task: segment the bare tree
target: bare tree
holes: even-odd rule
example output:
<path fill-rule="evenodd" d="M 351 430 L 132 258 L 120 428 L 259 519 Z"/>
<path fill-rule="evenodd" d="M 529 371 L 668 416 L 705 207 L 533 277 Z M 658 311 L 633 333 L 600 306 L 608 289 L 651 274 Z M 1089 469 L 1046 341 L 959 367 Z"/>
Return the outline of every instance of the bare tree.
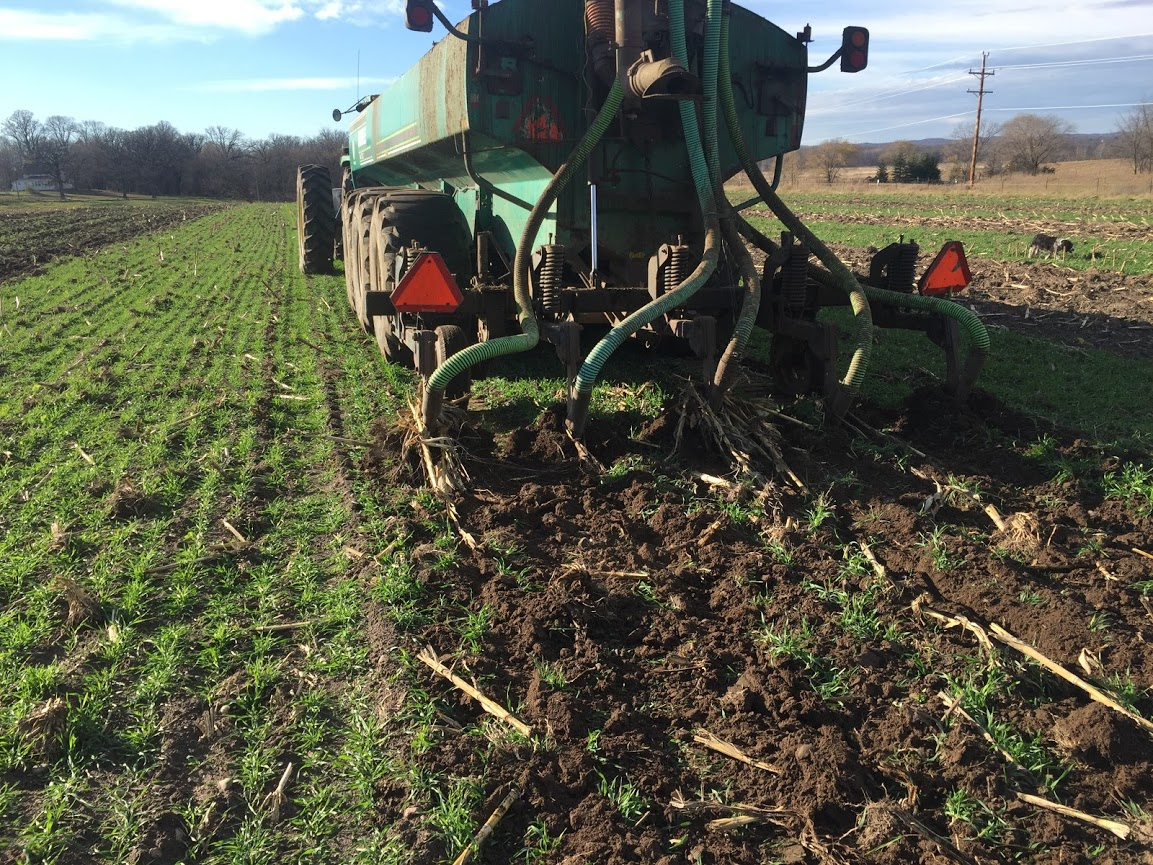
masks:
<path fill-rule="evenodd" d="M 204 134 L 204 143 L 199 156 L 200 168 L 206 191 L 217 197 L 245 197 L 247 192 L 246 181 L 246 163 L 250 156 L 248 144 L 239 130 L 217 125 L 208 127 Z"/>
<path fill-rule="evenodd" d="M 3 136 L 0 136 L 0 190 L 6 190 L 11 188 L 12 183 L 20 177 L 22 169 L 22 161 L 15 144 Z"/>
<path fill-rule="evenodd" d="M 826 183 L 832 184 L 838 178 L 840 171 L 856 153 L 858 146 L 842 139 L 830 139 L 816 146 L 811 153 L 816 165 L 823 175 Z"/>
<path fill-rule="evenodd" d="M 1134 174 L 1153 171 L 1153 108 L 1147 105 L 1137 107 L 1119 120 L 1116 128 L 1118 135 L 1117 148 L 1132 165 Z"/>
<path fill-rule="evenodd" d="M 795 186 L 799 183 L 808 166 L 806 152 L 801 149 L 783 154 L 782 176 L 788 185 Z M 761 166 L 763 171 L 765 166 Z"/>
<path fill-rule="evenodd" d="M 22 109 L 13 112 L 4 122 L 0 130 L 14 145 L 17 153 L 23 163 L 22 168 L 26 165 L 30 165 L 36 162 L 43 142 L 43 126 L 34 116 L 31 111 Z"/>
<path fill-rule="evenodd" d="M 69 117 L 54 116 L 41 123 L 30 111 L 21 110 L 0 123 L 0 188 L 6 188 L 11 182 L 30 170 L 51 174 L 60 190 L 66 177 L 82 189 L 116 189 L 126 196 L 130 192 L 163 195 L 191 194 L 269 200 L 292 200 L 295 195 L 295 166 L 305 163 L 327 164 L 334 178 L 339 178 L 341 150 L 348 145 L 346 132 L 326 128 L 309 138 L 273 134 L 260 141 L 248 141 L 240 130 L 212 125 L 203 133 L 183 133 L 167 121 L 131 130 L 114 128 L 94 119 L 78 123 Z"/>
<path fill-rule="evenodd" d="M 947 149 L 947 154 L 954 166 L 951 178 L 965 180 L 968 176 L 970 164 L 973 160 L 974 122 L 954 127 L 950 136 L 951 141 Z M 985 119 L 981 125 L 975 157 L 976 166 L 993 166 L 994 170 L 987 173 L 995 173 L 999 161 L 996 151 L 999 145 L 999 137 L 1004 124 Z"/>
<path fill-rule="evenodd" d="M 1004 124 L 1000 136 L 1011 169 L 1035 175 L 1041 172 L 1042 166 L 1056 156 L 1064 142 L 1064 138 L 1073 131 L 1073 126 L 1061 118 L 1026 113 L 1017 115 Z"/>
<path fill-rule="evenodd" d="M 208 127 L 205 131 L 205 145 L 207 149 L 214 151 L 217 156 L 226 161 L 231 161 L 241 158 L 245 155 L 245 146 L 244 137 L 240 130 L 215 125 Z"/>
<path fill-rule="evenodd" d="M 65 198 L 64 191 L 65 173 L 71 159 L 71 148 L 77 133 L 77 125 L 73 118 L 59 115 L 54 115 L 47 118 L 43 126 L 43 137 L 39 159 L 48 174 L 54 179 L 61 201 Z"/>

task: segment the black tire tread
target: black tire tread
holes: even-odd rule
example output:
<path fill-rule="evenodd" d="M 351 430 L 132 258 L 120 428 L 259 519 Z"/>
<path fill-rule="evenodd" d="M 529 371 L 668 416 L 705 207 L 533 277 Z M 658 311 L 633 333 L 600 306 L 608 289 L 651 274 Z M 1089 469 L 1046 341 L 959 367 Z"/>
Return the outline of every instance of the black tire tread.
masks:
<path fill-rule="evenodd" d="M 333 272 L 333 255 L 336 232 L 336 216 L 333 204 L 331 178 L 326 166 L 311 164 L 298 166 L 297 177 L 299 266 L 303 274 L 325 274 Z"/>

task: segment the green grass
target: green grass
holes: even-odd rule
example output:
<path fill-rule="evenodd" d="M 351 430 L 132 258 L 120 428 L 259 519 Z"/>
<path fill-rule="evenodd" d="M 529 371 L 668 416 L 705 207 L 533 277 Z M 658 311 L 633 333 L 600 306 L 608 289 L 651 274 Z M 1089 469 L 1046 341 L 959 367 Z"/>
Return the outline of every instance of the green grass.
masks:
<path fill-rule="evenodd" d="M 189 826 L 187 862 L 408 862 L 420 857 L 391 824 L 403 810 L 439 856 L 458 853 L 479 825 L 492 790 L 488 767 L 549 743 L 525 740 L 490 719 L 451 727 L 454 708 L 415 657 L 414 636 L 434 628 L 464 675 L 471 666 L 484 688 L 496 678 L 483 664 L 496 612 L 481 596 L 444 598 L 444 587 L 465 559 L 442 503 L 428 492 L 384 489 L 350 467 L 360 457 L 328 436 L 368 440 L 373 419 L 394 416 L 413 382 L 410 374 L 383 368 L 369 340 L 349 323 L 340 276 L 305 279 L 296 273 L 291 207 L 250 206 L 208 216 L 163 234 L 163 261 L 154 236 L 112 247 L 3 289 L 0 422 L 0 672 L 0 779 L 0 813 L 16 858 L 49 862 L 82 848 L 91 862 L 126 862 L 162 808 Z M 857 668 L 838 647 L 905 642 L 907 621 L 882 614 L 887 590 L 857 547 L 838 542 L 826 550 L 833 565 L 819 577 L 791 574 L 828 609 L 821 621 L 781 617 L 772 605 L 789 587 L 754 573 L 732 576 L 765 618 L 745 647 L 796 667 L 831 711 L 851 701 Z M 1109 440 L 1149 438 L 1151 421 L 1133 408 L 1153 402 L 1148 367 L 998 333 L 982 386 L 1025 411 L 1041 406 L 1055 420 Z M 614 360 L 594 394 L 593 409 L 632 430 L 661 409 L 682 370 L 636 350 Z M 493 429 L 531 423 L 564 391 L 558 364 L 547 347 L 477 383 Z M 1056 787 L 1064 769 L 1041 739 L 1002 721 L 1003 680 L 984 670 L 945 681 L 962 703 L 1042 785 Z M 917 334 L 881 334 L 865 392 L 889 406 L 943 371 L 938 351 Z M 623 828 L 663 807 L 617 765 L 616 743 L 595 728 L 585 740 L 598 793 L 610 801 Z M 800 533 L 760 540 L 778 566 L 793 566 L 834 535 L 841 497 L 857 480 L 845 473 L 831 492 L 797 505 Z M 498 575 L 546 598 L 551 577 L 513 538 L 484 537 Z M 688 508 L 708 506 L 756 541 L 771 516 L 762 504 L 705 502 L 673 478 L 662 481 Z M 1147 463 L 1129 462 L 1100 482 L 1103 493 L 1141 508 L 1150 499 Z M 514 861 L 552 862 L 562 845 L 562 826 L 532 818 Z M 948 815 L 984 839 L 999 838 L 998 815 L 957 788 Z M 571 661 L 531 660 L 545 688 L 575 700 L 587 681 Z M 448 734 L 472 761 L 457 774 L 434 776 L 423 767 Z M 656 574 L 630 587 L 654 610 L 673 615 L 675 597 Z M 939 568 L 957 566 L 951 533 L 941 528 L 921 540 Z M 1056 441 L 1022 443 L 1052 473 L 1081 474 L 1080 466 L 1063 465 Z M 944 660 L 925 651 L 909 652 L 910 675 L 922 690 Z M 268 800 L 289 761 L 295 766 L 279 822 L 272 821 Z M 614 463 L 609 480 L 661 468 L 644 457 Z M 1130 702 L 1147 699 L 1139 684 L 1121 676 L 1108 685 Z M 373 627 L 386 632 L 387 674 L 366 637 Z M 898 464 L 909 455 L 861 444 L 861 456 Z M 516 688 L 492 693 L 517 711 Z M 39 712 L 50 718 L 39 735 L 27 728 Z M 68 617 L 80 589 L 94 600 Z M 189 738 L 173 749 L 174 730 Z"/>
<path fill-rule="evenodd" d="M 0 541 L 0 686 L 10 697 L 0 710 L 0 772 L 23 773 L 45 763 L 47 784 L 5 788 L 0 802 L 22 829 L 19 845 L 32 859 L 50 861 L 82 840 L 94 861 L 124 861 L 142 836 L 143 802 L 156 794 L 187 811 L 190 825 L 218 819 L 196 805 L 221 777 L 229 776 L 247 816 L 225 833 L 192 832 L 189 851 L 205 862 L 276 861 L 305 837 L 313 862 L 342 860 L 339 827 L 372 807 L 382 772 L 382 732 L 362 699 L 367 662 L 360 612 L 371 591 L 343 546 L 384 549 L 388 534 L 369 517 L 350 538 L 354 503 L 331 482 L 342 466 L 334 444 L 322 437 L 331 419 L 324 381 L 334 373 L 345 435 L 367 437 L 368 424 L 385 409 L 368 383 L 373 358 L 335 310 L 336 280 L 329 281 L 334 303 L 322 304 L 306 280 L 287 268 L 296 242 L 286 207 L 252 207 L 200 219 L 164 236 L 163 263 L 151 238 L 109 249 L 18 284 L 21 307 L 6 304 L 0 495 L 5 529 Z M 164 743 L 175 711 L 214 718 L 215 740 L 229 759 L 221 768 L 165 767 Z M 289 760 L 296 766 L 285 832 L 267 823 L 267 798 Z M 21 723 L 57 697 L 63 700 L 58 724 L 39 738 L 21 733 Z M 97 601 L 77 622 L 64 618 L 66 587 L 51 575 L 72 581 Z M 321 331 L 331 358 L 307 346 Z M 223 523 L 234 525 L 250 543 L 240 546 Z"/>
<path fill-rule="evenodd" d="M 991 347 L 977 385 L 1024 414 L 1042 418 L 1106 444 L 1115 443 L 1147 452 L 1153 439 L 1153 412 L 1134 411 L 1132 407 L 1153 403 L 1153 361 L 1122 357 L 1091 348 L 1072 348 L 1004 330 L 990 330 Z M 873 350 L 861 391 L 873 402 L 890 409 L 899 408 L 917 388 L 945 380 L 945 355 L 922 334 L 893 329 L 875 331 Z M 845 333 L 852 333 L 851 316 L 843 309 L 824 312 L 823 317 L 838 324 Z M 842 346 L 843 357 L 851 354 L 850 342 L 846 337 Z"/>

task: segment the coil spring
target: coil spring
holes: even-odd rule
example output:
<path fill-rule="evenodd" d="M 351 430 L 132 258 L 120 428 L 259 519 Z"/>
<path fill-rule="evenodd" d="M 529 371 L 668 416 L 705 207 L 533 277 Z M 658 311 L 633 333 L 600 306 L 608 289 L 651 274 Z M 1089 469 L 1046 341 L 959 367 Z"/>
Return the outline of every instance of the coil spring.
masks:
<path fill-rule="evenodd" d="M 588 0 L 585 9 L 586 32 L 590 35 L 596 34 L 606 39 L 611 39 L 615 33 L 614 7 L 611 0 Z"/>
<path fill-rule="evenodd" d="M 673 290 L 683 282 L 687 276 L 689 250 L 687 246 L 679 245 L 670 247 L 665 269 L 665 280 L 664 291 L 668 292 Z"/>
<path fill-rule="evenodd" d="M 787 260 L 782 268 L 782 296 L 787 309 L 794 314 L 799 315 L 805 311 L 808 299 L 807 281 L 808 277 L 807 271 L 809 255 L 809 248 L 801 243 L 790 247 Z"/>
<path fill-rule="evenodd" d="M 916 243 L 900 244 L 898 254 L 889 266 L 888 273 L 888 289 L 896 291 L 909 292 L 913 290 L 915 272 L 919 253 L 919 247 Z"/>
<path fill-rule="evenodd" d="M 555 313 L 559 312 L 561 308 L 561 301 L 560 292 L 562 285 L 564 261 L 564 247 L 560 245 L 545 245 L 541 247 L 542 256 L 537 272 L 537 283 L 542 307 L 546 312 Z"/>

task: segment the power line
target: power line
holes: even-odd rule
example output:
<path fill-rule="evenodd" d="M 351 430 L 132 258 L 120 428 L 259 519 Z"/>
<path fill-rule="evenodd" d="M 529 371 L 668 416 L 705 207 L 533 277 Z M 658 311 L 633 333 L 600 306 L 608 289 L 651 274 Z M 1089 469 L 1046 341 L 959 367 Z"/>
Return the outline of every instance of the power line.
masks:
<path fill-rule="evenodd" d="M 1136 102 L 1132 103 L 1121 103 L 1081 105 L 1038 106 L 1032 107 L 998 108 L 990 108 L 989 111 L 1038 111 L 1094 109 L 1151 106 L 1153 102 Z"/>
<path fill-rule="evenodd" d="M 1077 60 L 1056 61 L 1049 63 L 1003 65 L 998 67 L 1002 69 L 1032 69 L 1055 68 L 1073 67 L 1100 64 L 1107 64 L 1148 60 L 1153 59 L 1153 54 L 1147 55 L 1136 55 L 1114 58 L 1100 58 Z"/>
<path fill-rule="evenodd" d="M 885 93 L 865 99 L 848 99 L 826 108 L 816 109 L 806 113 L 812 115 L 837 111 L 849 106 L 857 106 L 899 97 L 965 80 L 964 74 L 932 83 L 907 88 L 889 93 Z"/>
<path fill-rule="evenodd" d="M 966 111 L 937 117 L 929 118 L 891 126 L 847 133 L 851 137 L 856 137 L 875 133 L 900 129 L 932 122 L 955 119 L 968 116 L 969 112 Z"/>
<path fill-rule="evenodd" d="M 1072 46 L 1125 39 L 1135 39 L 1151 37 L 1153 33 L 1136 33 L 1054 43 L 1047 43 L 999 48 L 995 50 L 1001 52 L 1028 50 L 1043 48 Z M 928 66 L 896 73 L 902 75 L 909 75 L 950 66 L 973 55 L 963 55 Z M 1009 68 L 1003 65 L 998 68 Z M 1017 68 L 1025 68 L 1024 64 Z M 1085 61 L 1089 62 L 1101 62 L 1099 61 Z"/>
<path fill-rule="evenodd" d="M 1054 43 L 1039 44 L 1001 48 L 996 49 L 1000 51 L 1030 50 L 1039 48 L 1060 47 L 1123 39 L 1130 39 L 1143 38 L 1153 36 L 1153 33 L 1137 33 L 1135 34 L 1128 34 Z"/>

